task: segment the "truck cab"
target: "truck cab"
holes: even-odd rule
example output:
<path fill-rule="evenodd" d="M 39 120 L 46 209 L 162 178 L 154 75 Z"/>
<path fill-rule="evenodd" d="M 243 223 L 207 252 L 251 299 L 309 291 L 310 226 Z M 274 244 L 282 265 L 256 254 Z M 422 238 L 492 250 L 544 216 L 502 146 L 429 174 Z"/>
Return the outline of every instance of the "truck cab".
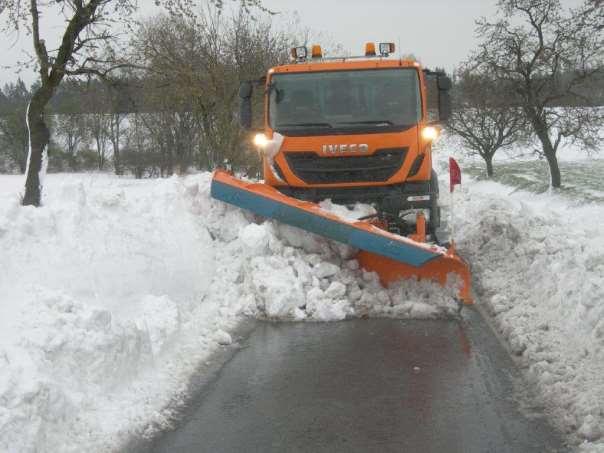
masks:
<path fill-rule="evenodd" d="M 390 57 L 394 49 L 393 43 L 381 43 L 376 54 L 374 43 L 367 43 L 365 55 L 357 57 L 324 58 L 320 46 L 313 46 L 309 56 L 306 47 L 292 48 L 292 63 L 270 68 L 266 77 L 255 83 L 264 87 L 264 111 L 262 129 L 253 139 L 261 156 L 265 183 L 292 197 L 315 202 L 328 199 L 340 204 L 368 203 L 374 205 L 380 218 L 395 233 L 405 233 L 405 216 L 410 212 L 426 210 L 428 218 L 428 230 L 434 233 L 439 226 L 438 183 L 432 167 L 432 143 L 438 134 L 438 122 L 446 120 L 450 111 L 448 91 L 452 84 L 445 74 L 423 70 L 418 62 Z M 240 89 L 241 106 L 240 119 L 243 127 L 250 130 L 252 121 L 251 101 L 254 82 L 242 82 Z"/>

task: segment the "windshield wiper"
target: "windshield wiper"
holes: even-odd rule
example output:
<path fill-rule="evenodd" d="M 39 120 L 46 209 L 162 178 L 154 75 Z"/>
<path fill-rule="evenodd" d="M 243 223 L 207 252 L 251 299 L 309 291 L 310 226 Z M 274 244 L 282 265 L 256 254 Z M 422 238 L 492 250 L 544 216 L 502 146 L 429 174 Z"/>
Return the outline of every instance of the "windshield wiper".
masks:
<path fill-rule="evenodd" d="M 330 128 L 334 127 L 331 124 L 323 122 L 308 122 L 306 123 L 286 123 L 278 124 L 277 127 L 319 127 Z"/>
<path fill-rule="evenodd" d="M 337 124 L 363 125 L 363 124 L 379 126 L 394 126 L 394 122 L 387 120 L 370 120 L 368 121 L 360 121 L 344 122 L 340 122 Z"/>

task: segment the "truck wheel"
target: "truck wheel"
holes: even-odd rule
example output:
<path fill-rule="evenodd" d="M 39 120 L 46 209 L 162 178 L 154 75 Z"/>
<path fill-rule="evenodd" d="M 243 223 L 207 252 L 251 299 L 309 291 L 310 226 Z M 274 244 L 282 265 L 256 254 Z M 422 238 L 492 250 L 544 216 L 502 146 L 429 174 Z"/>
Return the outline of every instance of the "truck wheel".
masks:
<path fill-rule="evenodd" d="M 438 178 L 436 172 L 432 170 L 430 183 L 430 187 L 431 205 L 430 209 L 429 230 L 431 233 L 435 233 L 440 226 L 440 208 L 438 204 L 439 192 Z"/>

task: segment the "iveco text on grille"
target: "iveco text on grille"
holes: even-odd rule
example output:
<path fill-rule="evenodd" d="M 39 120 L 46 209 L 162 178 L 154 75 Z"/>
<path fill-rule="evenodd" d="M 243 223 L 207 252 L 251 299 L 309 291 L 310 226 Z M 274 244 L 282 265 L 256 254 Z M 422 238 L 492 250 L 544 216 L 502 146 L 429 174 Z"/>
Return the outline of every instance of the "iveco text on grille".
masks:
<path fill-rule="evenodd" d="M 350 152 L 352 153 L 357 152 L 364 153 L 368 152 L 369 148 L 367 144 L 337 144 L 335 145 L 323 145 L 322 148 L 323 153 L 330 154 L 334 154 Z"/>

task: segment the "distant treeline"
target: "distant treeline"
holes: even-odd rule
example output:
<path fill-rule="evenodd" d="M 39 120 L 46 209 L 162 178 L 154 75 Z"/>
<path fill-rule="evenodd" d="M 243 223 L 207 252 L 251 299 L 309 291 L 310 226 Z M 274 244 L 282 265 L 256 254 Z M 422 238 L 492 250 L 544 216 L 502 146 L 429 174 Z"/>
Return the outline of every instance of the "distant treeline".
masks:
<path fill-rule="evenodd" d="M 86 81 L 71 80 L 63 84 L 52 100 L 48 112 L 52 132 L 50 171 L 66 171 L 105 170 L 109 162 L 117 173 L 131 172 L 140 177 L 171 174 L 177 166 L 180 172 L 192 165 L 202 169 L 210 169 L 226 160 L 236 167 L 256 172 L 258 163 L 252 152 L 236 149 L 247 147 L 239 139 L 241 134 L 236 121 L 236 98 L 237 83 L 231 83 L 229 97 L 226 101 L 227 116 L 205 115 L 205 122 L 194 97 L 180 99 L 172 103 L 162 94 L 179 89 L 178 81 L 149 79 L 124 76 L 105 81 L 94 80 Z M 25 112 L 32 90 L 20 81 L 0 89 L 0 172 L 25 171 L 28 147 Z M 599 75 L 588 83 L 577 87 L 576 91 L 580 96 L 558 100 L 556 107 L 579 106 L 604 106 L 604 75 Z M 461 96 L 466 91 L 461 79 L 457 79 L 454 88 Z M 467 99 L 470 105 L 478 104 L 480 92 L 471 94 L 476 99 Z M 487 83 L 481 87 L 484 93 L 492 90 Z M 256 74 L 263 74 L 266 68 L 260 66 Z M 202 84 L 194 90 L 204 93 Z M 229 141 L 225 134 L 231 134 L 235 141 Z"/>
<path fill-rule="evenodd" d="M 253 174 L 259 169 L 259 159 L 238 122 L 238 90 L 240 81 L 261 77 L 269 67 L 288 61 L 290 48 L 302 38 L 293 30 L 277 31 L 269 20 L 258 20 L 243 11 L 231 17 L 209 13 L 202 24 L 173 16 L 157 16 L 142 24 L 130 43 L 132 59 L 141 69 L 125 69 L 102 80 L 67 80 L 59 88 L 45 112 L 51 133 L 49 171 L 79 171 L 93 169 L 105 170 L 109 164 L 117 174 L 132 173 L 138 177 L 151 176 L 164 176 L 193 169 L 212 169 L 219 165 L 226 165 Z M 0 96 L 0 171 L 25 171 L 28 151 L 25 112 L 34 87 L 27 87 L 21 81 L 5 85 Z M 261 116 L 261 95 L 258 95 L 256 113 Z"/>

